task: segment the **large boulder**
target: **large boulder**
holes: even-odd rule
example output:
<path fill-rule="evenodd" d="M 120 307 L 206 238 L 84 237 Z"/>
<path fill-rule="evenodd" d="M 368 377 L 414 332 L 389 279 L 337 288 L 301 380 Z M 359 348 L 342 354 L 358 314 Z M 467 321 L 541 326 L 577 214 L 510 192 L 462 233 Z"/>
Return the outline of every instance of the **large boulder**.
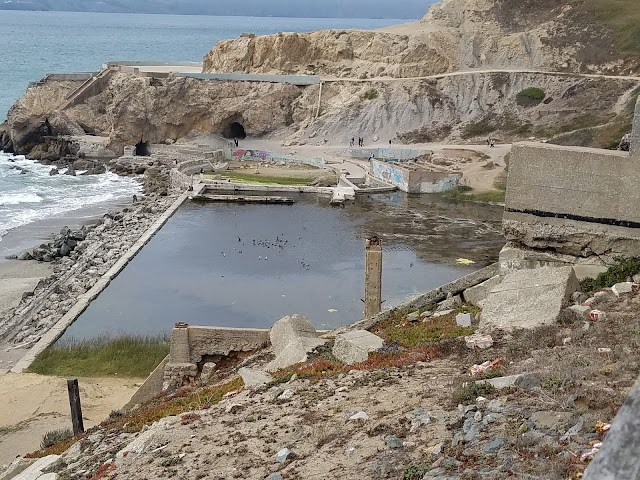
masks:
<path fill-rule="evenodd" d="M 501 280 L 501 276 L 495 276 L 473 287 L 469 288 L 463 292 L 463 298 L 465 302 L 480 307 L 482 307 L 491 290 L 499 284 Z"/>
<path fill-rule="evenodd" d="M 324 344 L 327 340 L 319 338 L 315 328 L 305 316 L 299 315 L 294 315 L 285 317 L 277 321 L 271 329 L 270 334 L 270 339 L 276 358 L 266 366 L 267 371 L 274 371 L 292 365 L 306 361 L 310 352 L 319 346 Z"/>
<path fill-rule="evenodd" d="M 572 294 L 579 290 L 579 283 L 572 267 L 545 267 L 534 269 L 527 269 L 513 272 L 506 275 L 501 283 L 493 288 L 485 302 L 481 316 L 480 329 L 495 327 L 507 329 L 516 328 L 532 328 L 557 322 L 560 313 L 568 304 Z"/>
<path fill-rule="evenodd" d="M 369 353 L 378 350 L 383 346 L 384 342 L 381 338 L 365 330 L 356 330 L 337 335 L 335 341 L 332 352 L 336 358 L 346 364 L 350 365 L 366 361 Z"/>

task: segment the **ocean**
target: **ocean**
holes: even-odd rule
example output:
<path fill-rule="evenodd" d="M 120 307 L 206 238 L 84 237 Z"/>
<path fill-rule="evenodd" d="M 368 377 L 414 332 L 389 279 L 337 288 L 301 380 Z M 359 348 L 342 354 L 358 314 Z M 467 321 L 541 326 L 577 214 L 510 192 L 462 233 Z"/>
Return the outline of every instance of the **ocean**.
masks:
<path fill-rule="evenodd" d="M 52 72 L 98 71 L 105 62 L 123 60 L 200 61 L 218 40 L 238 37 L 241 33 L 269 34 L 285 31 L 305 31 L 334 28 L 339 29 L 359 28 L 372 29 L 404 22 L 407 20 L 341 19 L 320 19 L 147 15 L 94 13 L 2 11 L 0 15 L 0 43 L 5 56 L 0 64 L 0 121 L 5 120 L 8 109 L 24 92 L 29 82 L 36 81 Z M 77 224 L 89 216 L 98 214 L 109 207 L 127 200 L 140 189 L 138 184 L 129 178 L 122 178 L 110 173 L 88 177 L 49 176 L 50 167 L 40 165 L 20 157 L 14 162 L 9 161 L 12 156 L 0 153 L 0 256 L 15 254 L 30 244 L 23 236 L 35 234 L 33 228 L 27 231 L 26 226 L 40 226 L 34 230 L 38 239 L 51 234 L 56 221 Z M 22 237 L 15 229 L 24 229 Z M 14 167 L 24 168 L 25 174 Z"/>

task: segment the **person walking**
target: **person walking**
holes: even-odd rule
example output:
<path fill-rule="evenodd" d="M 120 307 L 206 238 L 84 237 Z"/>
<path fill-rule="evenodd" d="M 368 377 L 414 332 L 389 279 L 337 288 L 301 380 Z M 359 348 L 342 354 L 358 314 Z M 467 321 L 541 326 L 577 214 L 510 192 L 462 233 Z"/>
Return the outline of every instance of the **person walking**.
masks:
<path fill-rule="evenodd" d="M 239 142 L 237 138 L 234 138 L 235 147 L 237 148 L 239 146 Z"/>
<path fill-rule="evenodd" d="M 389 148 L 393 147 L 392 146 L 392 141 L 390 138 L 389 143 Z"/>
<path fill-rule="evenodd" d="M 355 143 L 355 137 L 352 137 L 350 141 L 350 146 L 351 148 L 354 147 Z"/>

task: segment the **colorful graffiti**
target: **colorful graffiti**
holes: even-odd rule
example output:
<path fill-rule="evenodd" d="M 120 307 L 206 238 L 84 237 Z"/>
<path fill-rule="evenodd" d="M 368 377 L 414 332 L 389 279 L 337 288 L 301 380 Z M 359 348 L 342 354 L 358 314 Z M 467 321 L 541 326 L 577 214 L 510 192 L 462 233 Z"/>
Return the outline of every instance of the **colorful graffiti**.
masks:
<path fill-rule="evenodd" d="M 408 188 L 408 179 L 404 177 L 408 176 L 408 171 L 406 174 L 401 170 L 381 161 L 373 160 L 371 162 L 372 172 L 374 177 L 396 186 L 406 192 Z"/>
<path fill-rule="evenodd" d="M 235 149 L 232 153 L 233 157 L 239 160 L 256 160 L 265 161 L 271 158 L 271 153 L 266 151 L 259 150 L 239 149 Z"/>

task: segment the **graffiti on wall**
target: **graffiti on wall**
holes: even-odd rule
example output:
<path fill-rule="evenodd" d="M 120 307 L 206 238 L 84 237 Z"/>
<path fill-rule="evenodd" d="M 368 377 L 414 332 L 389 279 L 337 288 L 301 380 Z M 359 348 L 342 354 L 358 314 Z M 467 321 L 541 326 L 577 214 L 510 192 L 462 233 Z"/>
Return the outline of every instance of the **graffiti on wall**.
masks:
<path fill-rule="evenodd" d="M 408 180 L 406 177 L 409 173 L 384 162 L 373 160 L 371 162 L 373 177 L 386 181 L 386 182 L 396 186 L 402 190 L 407 192 L 408 184 Z"/>
<path fill-rule="evenodd" d="M 232 154 L 235 159 L 240 160 L 256 160 L 265 161 L 271 158 L 271 153 L 266 151 L 259 150 L 241 149 L 235 149 Z"/>

